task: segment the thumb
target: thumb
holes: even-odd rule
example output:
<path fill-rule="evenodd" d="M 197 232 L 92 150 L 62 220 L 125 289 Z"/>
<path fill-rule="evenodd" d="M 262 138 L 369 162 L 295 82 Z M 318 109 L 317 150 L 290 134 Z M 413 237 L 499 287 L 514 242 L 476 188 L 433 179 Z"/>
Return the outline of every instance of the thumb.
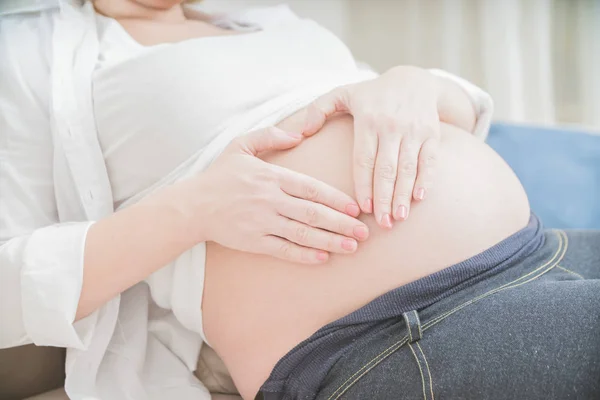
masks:
<path fill-rule="evenodd" d="M 298 133 L 287 132 L 275 127 L 270 127 L 263 129 L 257 130 L 240 137 L 236 141 L 238 146 L 238 149 L 250 155 L 256 156 L 260 153 L 273 150 L 285 150 L 297 146 L 302 140 L 302 135 Z"/>
<path fill-rule="evenodd" d="M 307 111 L 305 125 L 303 132 L 304 136 L 311 136 L 323 127 L 327 119 L 337 112 L 344 112 L 348 111 L 348 99 L 346 87 L 342 86 L 335 89 L 318 98 L 308 106 Z"/>

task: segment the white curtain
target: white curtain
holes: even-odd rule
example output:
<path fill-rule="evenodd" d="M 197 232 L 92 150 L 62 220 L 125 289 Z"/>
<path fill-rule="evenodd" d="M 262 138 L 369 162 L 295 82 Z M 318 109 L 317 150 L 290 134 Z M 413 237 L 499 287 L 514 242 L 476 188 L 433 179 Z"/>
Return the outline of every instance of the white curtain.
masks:
<path fill-rule="evenodd" d="M 600 0 L 206 0 L 199 4 L 209 11 L 288 3 L 299 15 L 314 19 L 334 32 L 348 44 L 358 59 L 381 71 L 398 64 L 412 64 L 428 67 L 439 67 L 462 76 L 487 89 L 496 101 L 496 120 L 542 124 L 575 124 L 600 130 Z"/>
<path fill-rule="evenodd" d="M 497 120 L 543 124 L 576 124 L 600 130 L 600 0 L 380 0 L 362 1 L 348 0 L 350 19 L 347 40 L 357 57 L 365 60 L 381 71 L 398 64 L 414 64 L 429 67 L 440 67 L 465 77 L 487 89 L 495 99 Z"/>
<path fill-rule="evenodd" d="M 287 4 L 300 16 L 312 19 L 324 26 L 339 37 L 344 38 L 348 37 L 346 29 L 349 21 L 348 6 L 354 0 L 251 0 L 203 0 L 195 4 L 202 9 L 208 12 L 225 12 L 238 10 L 251 7 L 258 7 L 273 6 L 283 4 Z"/>

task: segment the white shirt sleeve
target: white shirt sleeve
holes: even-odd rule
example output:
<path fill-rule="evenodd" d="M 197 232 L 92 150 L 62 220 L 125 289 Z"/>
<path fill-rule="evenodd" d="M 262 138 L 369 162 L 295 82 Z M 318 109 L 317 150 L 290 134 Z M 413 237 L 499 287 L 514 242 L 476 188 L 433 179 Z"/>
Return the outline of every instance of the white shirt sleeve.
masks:
<path fill-rule="evenodd" d="M 476 123 L 473 132 L 474 135 L 484 140 L 485 140 L 488 134 L 493 114 L 493 102 L 491 96 L 486 92 L 472 83 L 464 79 L 443 70 L 435 69 L 431 69 L 428 71 L 437 76 L 451 80 L 460 86 L 471 100 L 476 114 Z"/>
<path fill-rule="evenodd" d="M 49 56 L 52 27 L 50 18 L 38 13 L 5 16 L 0 18 L 0 328 L 0 348 L 16 346 L 32 342 L 38 345 L 84 348 L 94 328 L 95 314 L 73 324 L 81 290 L 83 274 L 83 253 L 86 234 L 91 222 L 59 224 L 54 190 L 53 169 L 53 143 L 50 130 L 49 111 Z"/>
<path fill-rule="evenodd" d="M 86 232 L 91 223 L 60 224 L 38 229 L 30 234 L 10 239 L 0 246 L 0 324 L 3 328 L 0 332 L 0 348 L 16 346 L 32 342 L 38 345 L 70 347 L 81 349 L 86 347 L 93 326 L 94 314 L 74 324 L 74 320 L 82 282 L 83 250 Z M 2 209 L 10 205 L 4 201 L 0 201 Z M 0 224 L 5 223 L 4 219 L 0 218 Z"/>

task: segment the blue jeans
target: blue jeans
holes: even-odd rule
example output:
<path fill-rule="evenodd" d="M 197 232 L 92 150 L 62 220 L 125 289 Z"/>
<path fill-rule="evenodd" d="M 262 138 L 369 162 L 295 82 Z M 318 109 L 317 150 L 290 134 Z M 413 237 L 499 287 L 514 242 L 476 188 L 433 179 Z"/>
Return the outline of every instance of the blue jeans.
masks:
<path fill-rule="evenodd" d="M 315 355 L 324 350 L 317 348 L 290 369 L 281 390 L 269 391 L 269 380 L 263 387 L 264 399 L 312 399 L 321 400 L 356 399 L 600 399 L 600 231 L 545 231 L 543 242 L 530 253 L 497 272 L 466 286 L 424 307 L 416 307 L 365 329 L 344 344 L 343 353 L 330 364 L 325 361 L 314 363 Z M 334 337 L 349 327 L 339 327 L 325 333 Z M 306 347 L 309 340 L 298 348 Z"/>

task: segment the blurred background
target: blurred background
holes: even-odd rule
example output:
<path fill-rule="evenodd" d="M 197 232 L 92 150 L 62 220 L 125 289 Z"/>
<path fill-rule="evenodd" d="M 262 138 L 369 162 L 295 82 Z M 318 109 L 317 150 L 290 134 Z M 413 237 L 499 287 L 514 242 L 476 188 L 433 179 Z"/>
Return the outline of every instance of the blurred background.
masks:
<path fill-rule="evenodd" d="M 600 132 L 600 0 L 246 0 L 206 0 L 199 4 L 201 8 L 210 12 L 235 10 L 255 6 L 265 6 L 287 3 L 300 16 L 314 19 L 338 35 L 350 48 L 357 59 L 366 63 L 381 72 L 395 65 L 404 64 L 441 68 L 466 78 L 487 90 L 494 99 L 496 107 L 495 120 L 542 125 L 575 125 Z"/>

